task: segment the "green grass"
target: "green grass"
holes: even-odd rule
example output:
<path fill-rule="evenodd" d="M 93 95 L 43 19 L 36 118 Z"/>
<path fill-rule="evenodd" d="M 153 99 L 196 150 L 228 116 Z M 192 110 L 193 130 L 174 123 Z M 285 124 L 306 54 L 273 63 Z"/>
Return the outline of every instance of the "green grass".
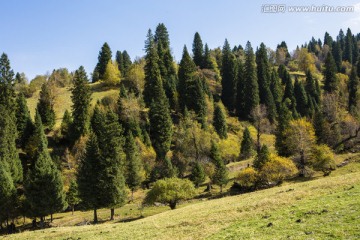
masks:
<path fill-rule="evenodd" d="M 286 183 L 282 186 L 241 195 L 211 200 L 199 200 L 181 205 L 179 209 L 173 210 L 164 207 L 154 208 L 154 215 L 130 222 L 122 222 L 116 221 L 95 225 L 76 227 L 61 227 L 35 231 L 30 231 L 10 236 L 4 236 L 4 239 L 150 239 L 360 239 L 360 162 L 356 156 L 353 162 L 335 171 L 328 177 L 318 177 L 314 180 Z M 61 221 L 66 222 L 71 213 L 56 214 L 54 218 L 62 217 Z M 350 156 L 340 156 L 344 160 Z M 123 208 L 129 210 L 130 205 Z M 155 214 L 157 210 L 162 213 Z M 103 213 L 109 214 L 109 210 Z"/>

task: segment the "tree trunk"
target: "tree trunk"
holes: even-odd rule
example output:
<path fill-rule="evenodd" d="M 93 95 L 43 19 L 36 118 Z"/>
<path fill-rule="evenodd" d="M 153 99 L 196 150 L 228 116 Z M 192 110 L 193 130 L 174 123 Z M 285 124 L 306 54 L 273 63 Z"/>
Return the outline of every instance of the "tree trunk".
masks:
<path fill-rule="evenodd" d="M 72 215 L 74 215 L 74 205 L 72 205 Z"/>
<path fill-rule="evenodd" d="M 111 221 L 114 220 L 114 215 L 115 213 L 114 208 L 111 208 L 111 212 L 110 219 Z"/>
<path fill-rule="evenodd" d="M 95 225 L 98 221 L 97 214 L 97 210 L 95 207 L 94 212 L 94 223 Z"/>
<path fill-rule="evenodd" d="M 170 207 L 172 210 L 176 208 L 176 206 L 177 202 L 175 201 L 170 201 L 169 203 Z"/>
<path fill-rule="evenodd" d="M 44 217 L 40 217 L 40 228 L 44 228 Z"/>
<path fill-rule="evenodd" d="M 52 223 L 53 221 L 53 215 L 52 212 L 50 216 L 51 216 L 50 222 Z"/>
<path fill-rule="evenodd" d="M 220 185 L 220 193 L 222 193 L 223 187 L 224 186 Z"/>
<path fill-rule="evenodd" d="M 305 161 L 304 150 L 301 150 L 300 153 L 300 176 L 303 177 L 305 176 Z"/>

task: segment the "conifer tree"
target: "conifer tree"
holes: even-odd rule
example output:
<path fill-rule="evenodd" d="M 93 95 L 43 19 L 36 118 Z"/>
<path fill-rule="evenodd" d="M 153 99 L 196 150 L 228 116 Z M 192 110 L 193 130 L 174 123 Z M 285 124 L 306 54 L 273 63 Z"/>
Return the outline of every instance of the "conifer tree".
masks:
<path fill-rule="evenodd" d="M 58 211 L 62 210 L 66 206 L 65 197 L 63 190 L 63 181 L 60 172 L 52 160 L 48 151 L 46 138 L 40 116 L 37 112 L 35 122 L 35 128 L 34 132 L 37 139 L 37 151 L 36 158 L 28 174 L 24 185 L 26 198 L 33 215 L 41 218 L 43 222 L 45 216 L 51 214 L 51 222 L 52 220 L 52 215 Z"/>
<path fill-rule="evenodd" d="M 259 153 L 254 160 L 254 161 L 253 165 L 255 169 L 260 170 L 262 170 L 261 169 L 265 163 L 269 161 L 269 157 L 270 153 L 268 148 L 267 145 L 264 144 L 261 148 L 261 149 Z"/>
<path fill-rule="evenodd" d="M 317 105 L 321 104 L 320 103 L 320 93 L 318 88 L 319 88 L 317 80 L 314 80 L 314 79 L 310 71 L 307 71 L 306 73 L 305 90 L 309 97 L 308 100 L 310 105 L 310 101 L 311 101 Z"/>
<path fill-rule="evenodd" d="M 323 73 L 324 77 L 324 90 L 329 93 L 332 93 L 338 90 L 338 80 L 336 76 L 336 65 L 333 57 L 331 53 L 329 52 L 325 60 L 325 68 Z"/>
<path fill-rule="evenodd" d="M 204 47 L 199 33 L 197 31 L 194 36 L 193 45 L 192 44 L 193 59 L 194 63 L 199 67 L 202 68 L 204 67 L 203 62 L 204 64 Z"/>
<path fill-rule="evenodd" d="M 0 58 L 0 105 L 4 106 L 8 109 L 12 111 L 14 110 L 15 104 L 14 99 L 15 93 L 13 85 L 14 85 L 14 73 L 12 69 L 11 70 L 10 62 L 7 55 L 3 53 Z"/>
<path fill-rule="evenodd" d="M 194 73 L 191 80 L 190 78 L 186 83 L 186 106 L 188 110 L 192 110 L 196 113 L 198 122 L 201 123 L 202 127 L 206 129 L 206 106 L 204 88 L 203 84 L 206 84 L 204 79 L 203 81 L 202 77 L 197 73 Z"/>
<path fill-rule="evenodd" d="M 255 60 L 255 56 L 253 50 L 249 41 L 248 41 L 246 45 L 245 52 L 245 57 L 244 80 L 244 91 L 245 95 L 244 104 L 244 117 L 248 119 L 249 119 L 251 111 L 258 105 L 259 105 L 259 91 L 257 79 L 256 67 Z"/>
<path fill-rule="evenodd" d="M 353 64 L 353 39 L 352 34 L 350 28 L 348 28 L 347 31 L 345 38 L 344 54 L 343 59 L 351 64 Z"/>
<path fill-rule="evenodd" d="M 206 175 L 203 166 L 199 163 L 201 162 L 196 161 L 192 169 L 190 179 L 195 185 L 195 187 L 199 188 L 199 185 L 205 181 Z"/>
<path fill-rule="evenodd" d="M 294 93 L 294 86 L 291 78 L 289 72 L 288 74 L 287 70 L 284 76 L 285 82 L 285 88 L 283 98 L 283 103 L 287 98 L 290 101 L 288 107 L 291 111 L 294 117 L 296 118 L 298 114 L 296 108 L 297 105 L 296 100 Z"/>
<path fill-rule="evenodd" d="M 131 58 L 130 57 L 126 50 L 125 50 L 122 52 L 122 56 L 123 62 L 121 63 L 122 65 L 121 69 L 119 66 L 120 73 L 124 76 L 126 77 L 130 68 L 130 67 L 132 64 Z"/>
<path fill-rule="evenodd" d="M 72 216 L 74 213 L 75 205 L 79 204 L 81 200 L 80 199 L 79 195 L 77 182 L 73 180 L 71 180 L 68 192 L 66 194 L 66 200 L 68 204 L 71 208 L 72 212 Z"/>
<path fill-rule="evenodd" d="M 127 171 L 126 182 L 131 191 L 132 195 L 132 201 L 133 199 L 133 194 L 135 190 L 139 187 L 143 179 L 142 180 L 141 170 L 142 168 L 141 163 L 141 159 L 139 154 L 139 150 L 136 144 L 133 136 L 131 132 L 128 135 L 125 148 L 126 156 Z"/>
<path fill-rule="evenodd" d="M 220 105 L 219 103 L 217 104 L 215 104 L 214 116 L 213 123 L 214 127 L 220 138 L 225 139 L 227 138 L 227 128 L 226 117 L 224 111 Z"/>
<path fill-rule="evenodd" d="M 307 108 L 309 108 L 307 94 L 302 83 L 297 79 L 299 78 L 295 78 L 294 89 L 294 94 L 296 101 L 296 107 L 297 111 L 300 115 L 304 117 L 308 115 L 309 111 L 311 111 L 312 110 Z M 311 99 L 310 100 L 311 102 Z"/>
<path fill-rule="evenodd" d="M 325 31 L 324 42 L 324 46 L 325 44 L 327 45 L 331 48 L 333 43 L 333 39 L 332 38 L 327 31 L 326 33 Z"/>
<path fill-rule="evenodd" d="M 7 171 L 8 167 L 6 166 L 7 162 L 0 161 L 0 222 L 4 222 L 4 221 L 9 219 L 10 215 L 10 211 L 13 207 L 13 200 L 14 196 L 16 193 L 16 191 L 13 180 L 11 177 L 11 174 Z"/>
<path fill-rule="evenodd" d="M 357 75 L 360 79 L 360 56 L 359 56 L 357 62 L 357 66 L 356 64 L 357 68 L 356 66 L 357 70 Z"/>
<path fill-rule="evenodd" d="M 249 129 L 246 127 L 243 132 L 243 137 L 241 143 L 240 154 L 240 158 L 242 159 L 246 159 L 250 157 L 254 154 L 254 142 L 252 138 L 251 137 Z"/>
<path fill-rule="evenodd" d="M 209 48 L 207 44 L 205 44 L 204 50 L 203 67 L 203 68 L 208 69 L 214 70 L 215 68 L 213 62 L 212 62 Z"/>
<path fill-rule="evenodd" d="M 282 102 L 282 94 L 283 96 L 282 90 L 281 83 L 277 73 L 275 69 L 273 69 L 271 73 L 270 82 L 270 89 L 272 92 L 273 97 L 276 107 L 277 110 L 279 110 L 281 102 Z"/>
<path fill-rule="evenodd" d="M 104 189 L 101 183 L 101 179 L 104 169 L 104 167 L 100 159 L 100 152 L 96 135 L 97 134 L 91 133 L 86 144 L 86 149 L 84 157 L 80 161 L 77 177 L 78 188 L 80 197 L 85 206 L 89 209 L 94 209 L 94 223 L 98 223 L 97 212 L 98 209 L 106 206 L 105 202 L 103 198 Z"/>
<path fill-rule="evenodd" d="M 285 66 L 284 64 L 280 64 L 278 69 L 277 71 L 278 75 L 281 80 L 281 82 L 283 85 L 286 84 L 286 77 L 285 79 L 287 71 Z"/>
<path fill-rule="evenodd" d="M 117 62 L 118 70 L 122 73 L 124 73 L 124 59 L 121 51 L 117 51 L 115 57 L 115 61 Z"/>
<path fill-rule="evenodd" d="M 357 106 L 357 93 L 359 80 L 357 76 L 356 68 L 354 65 L 351 70 L 351 73 L 349 78 L 348 87 L 349 94 L 348 105 L 348 111 L 352 113 L 354 113 Z"/>
<path fill-rule="evenodd" d="M 72 135 L 71 128 L 72 126 L 73 120 L 71 116 L 71 115 L 67 109 L 66 109 L 63 116 L 60 128 L 61 135 L 66 139 L 69 139 L 71 133 Z"/>
<path fill-rule="evenodd" d="M 332 53 L 336 66 L 338 72 L 340 72 L 342 67 L 342 50 L 339 41 L 334 41 L 333 44 L 331 53 Z"/>
<path fill-rule="evenodd" d="M 40 114 L 41 120 L 44 126 L 51 130 L 53 127 L 55 123 L 54 99 L 53 93 L 51 91 L 50 87 L 48 83 L 44 83 L 42 86 L 40 93 L 39 100 L 37 106 L 37 110 Z"/>
<path fill-rule="evenodd" d="M 72 95 L 71 97 L 73 105 L 72 106 L 72 114 L 73 122 L 71 126 L 72 133 L 72 137 L 75 142 L 80 136 L 84 135 L 88 132 L 89 126 L 89 110 L 91 98 L 91 92 L 90 88 L 88 84 L 88 80 L 87 75 L 83 66 L 80 66 L 78 70 L 76 70 L 73 80 L 73 86 L 71 90 Z"/>
<path fill-rule="evenodd" d="M 292 119 L 292 114 L 290 110 L 289 111 L 290 100 L 286 99 L 281 105 L 279 111 L 278 120 L 278 124 L 275 133 L 275 147 L 277 151 L 277 153 L 281 156 L 288 156 L 291 154 L 285 143 L 286 141 L 286 136 L 287 138 L 285 131 L 288 127 L 290 122 Z"/>
<path fill-rule="evenodd" d="M 231 113 L 234 109 L 235 103 L 236 90 L 237 70 L 237 68 L 235 58 L 230 48 L 230 46 L 226 38 L 222 51 L 222 68 L 221 72 L 222 80 L 222 89 L 221 98 L 224 105 Z"/>
<path fill-rule="evenodd" d="M 100 52 L 99 53 L 98 58 L 98 62 L 95 68 L 94 73 L 96 73 L 97 74 L 93 74 L 92 83 L 96 82 L 99 80 L 104 78 L 105 70 L 106 72 L 106 67 L 108 63 L 111 59 L 112 57 L 112 53 L 108 43 L 105 42 L 102 47 Z"/>
<path fill-rule="evenodd" d="M 220 153 L 218 145 L 213 141 L 212 141 L 210 153 L 210 158 L 215 166 L 215 171 L 213 175 L 211 177 L 212 182 L 215 184 L 220 186 L 220 192 L 222 192 L 222 189 L 224 185 L 226 185 L 229 179 L 228 178 L 228 171 L 220 155 Z"/>
<path fill-rule="evenodd" d="M 21 92 L 17 97 L 16 102 L 16 111 L 15 113 L 17 130 L 18 132 L 18 141 L 17 141 L 20 147 L 24 147 L 26 142 L 32 133 L 33 128 L 33 124 L 31 120 L 30 113 L 24 96 Z"/>
<path fill-rule="evenodd" d="M 239 119 L 240 118 L 244 118 L 245 116 L 243 115 L 245 110 L 244 108 L 245 106 L 245 94 L 244 89 L 245 85 L 244 74 L 244 66 L 242 61 L 240 60 L 238 60 L 238 68 L 237 66 L 238 71 L 237 75 L 236 102 L 236 113 Z"/>

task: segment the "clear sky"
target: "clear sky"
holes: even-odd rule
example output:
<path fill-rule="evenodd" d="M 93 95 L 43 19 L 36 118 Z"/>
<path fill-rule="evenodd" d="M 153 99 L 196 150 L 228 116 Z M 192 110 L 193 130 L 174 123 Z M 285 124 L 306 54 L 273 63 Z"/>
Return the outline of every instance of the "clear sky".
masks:
<path fill-rule="evenodd" d="M 99 50 L 104 42 L 108 42 L 114 55 L 117 50 L 127 50 L 132 59 L 145 54 L 143 50 L 146 34 L 149 27 L 154 31 L 158 23 L 163 22 L 169 31 L 172 50 L 176 60 L 180 61 L 184 43 L 190 50 L 195 31 L 199 32 L 204 43 L 208 43 L 210 48 L 222 46 L 226 37 L 232 46 L 240 44 L 244 46 L 247 40 L 251 42 L 254 48 L 262 42 L 274 49 L 278 43 L 285 40 L 290 50 L 310 40 L 312 36 L 323 39 L 325 31 L 329 32 L 331 36 L 335 37 L 341 28 L 345 31 L 349 26 L 354 34 L 360 32 L 360 21 L 359 0 L 329 1 L 317 1 L 253 0 L 249 1 L 231 0 L 90 0 L 0 0 L 1 29 L 0 34 L 0 52 L 6 52 L 10 59 L 12 68 L 17 72 L 24 72 L 30 80 L 37 74 L 44 74 L 60 67 L 65 67 L 72 71 L 76 70 L 82 64 L 90 75 L 96 63 Z M 302 5 L 357 6 L 354 13 L 291 13 L 287 11 L 283 13 L 262 13 L 261 6 L 268 3 L 293 5 L 297 6 Z"/>

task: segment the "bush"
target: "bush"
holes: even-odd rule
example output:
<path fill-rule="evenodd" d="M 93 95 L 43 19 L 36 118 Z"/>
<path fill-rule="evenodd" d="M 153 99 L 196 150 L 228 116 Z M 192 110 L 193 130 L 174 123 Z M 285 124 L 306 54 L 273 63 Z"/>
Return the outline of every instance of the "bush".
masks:
<path fill-rule="evenodd" d="M 282 181 L 297 174 L 298 171 L 293 161 L 287 158 L 278 156 L 273 154 L 270 154 L 269 161 L 264 164 L 259 174 L 260 174 L 261 181 L 266 185 L 277 185 L 282 183 Z"/>
<path fill-rule="evenodd" d="M 252 190 L 256 188 L 259 177 L 258 172 L 252 167 L 248 167 L 239 172 L 238 176 L 237 177 L 237 181 L 241 188 L 245 190 Z"/>
<path fill-rule="evenodd" d="M 191 198 L 195 195 L 195 189 L 193 183 L 189 180 L 185 179 L 173 178 L 164 178 L 166 179 L 159 180 L 155 183 L 153 187 L 147 194 L 144 200 L 144 203 L 151 204 L 155 202 L 168 203 L 171 209 L 175 209 L 177 203 L 181 200 L 185 200 Z"/>
<path fill-rule="evenodd" d="M 317 145 L 312 148 L 310 158 L 310 163 L 314 170 L 321 171 L 325 174 L 323 175 L 326 176 L 330 175 L 331 171 L 335 170 L 336 166 L 334 158 L 334 155 L 331 149 L 326 145 Z"/>

